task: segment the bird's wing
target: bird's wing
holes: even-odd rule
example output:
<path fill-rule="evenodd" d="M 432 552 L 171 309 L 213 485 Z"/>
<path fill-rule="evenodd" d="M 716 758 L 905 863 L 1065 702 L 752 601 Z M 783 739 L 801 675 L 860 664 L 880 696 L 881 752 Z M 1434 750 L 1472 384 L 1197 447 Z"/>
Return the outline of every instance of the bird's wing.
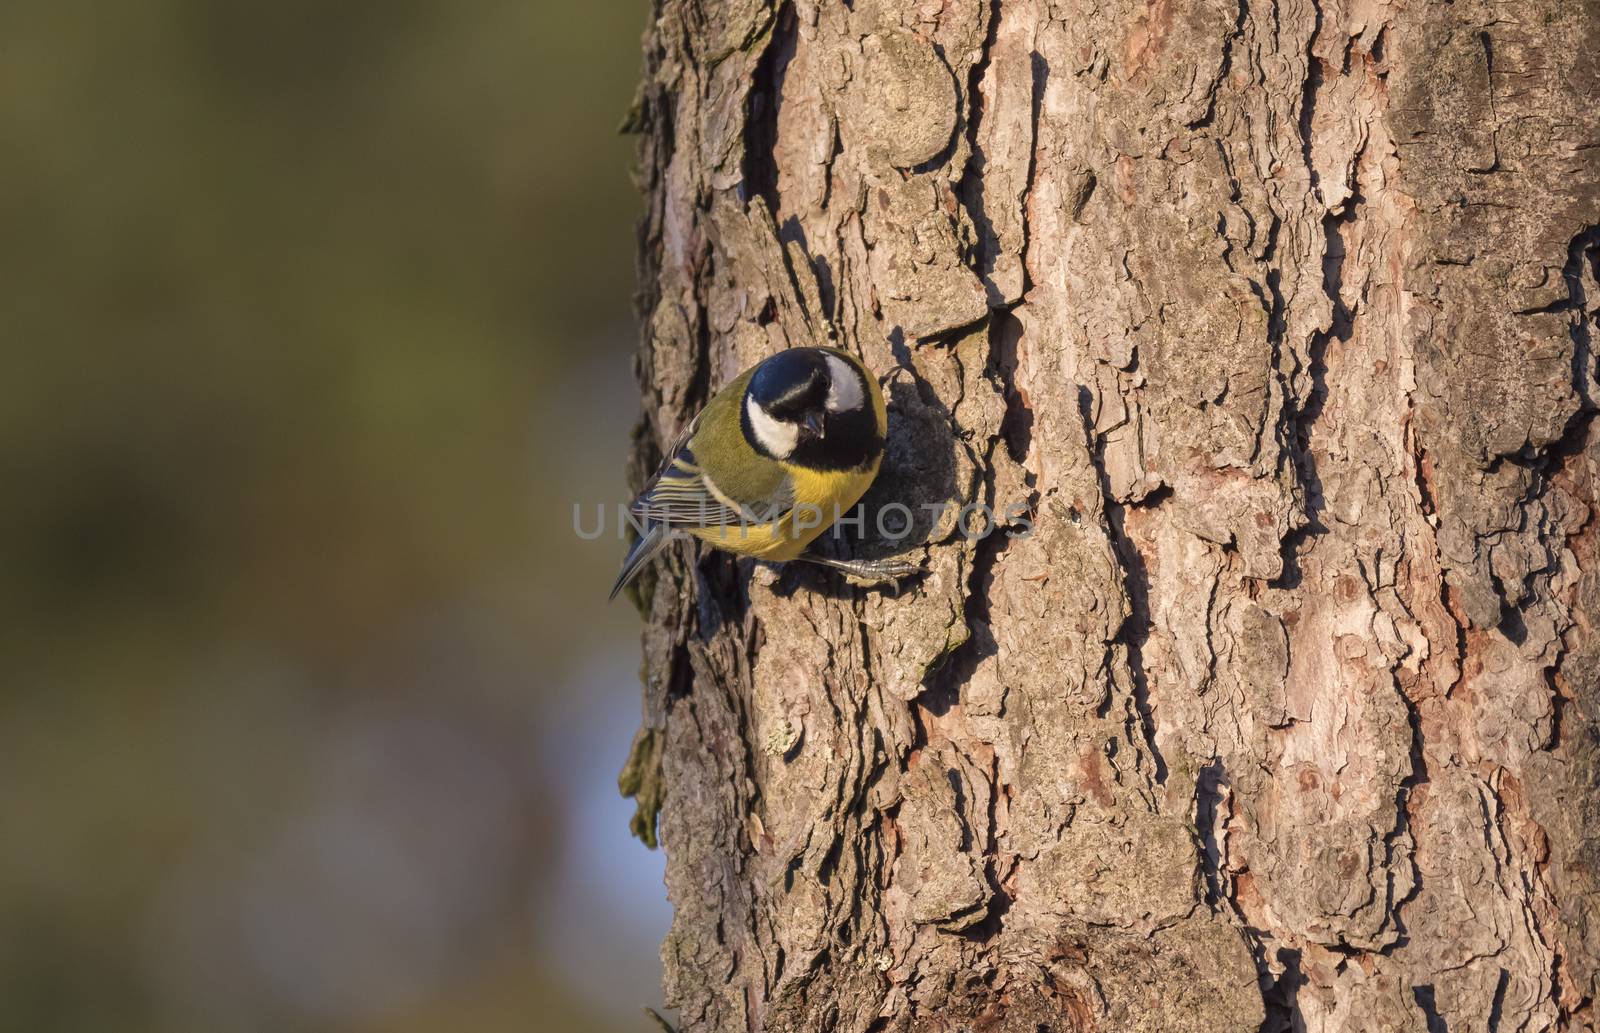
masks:
<path fill-rule="evenodd" d="M 779 491 L 758 503 L 740 502 L 741 509 L 736 509 L 721 501 L 699 468 L 688 442 L 693 427 L 680 438 L 683 443 L 673 452 L 632 507 L 632 512 L 644 520 L 645 525 L 639 538 L 630 549 L 619 575 L 610 592 L 611 599 L 656 555 L 667 546 L 675 531 L 699 528 L 736 527 L 774 522 L 795 505 L 793 488 L 786 477 Z"/>
<path fill-rule="evenodd" d="M 612 599 L 672 538 L 676 530 L 756 524 L 778 519 L 794 505 L 794 488 L 786 473 L 773 483 L 754 488 L 740 483 L 741 490 L 726 492 L 714 486 L 694 455 L 692 444 L 704 413 L 692 419 L 667 449 L 663 463 L 631 506 L 632 513 L 645 521 L 637 541 L 632 545 L 610 594 Z"/>
<path fill-rule="evenodd" d="M 650 521 L 663 523 L 676 528 L 731 526 L 772 522 L 793 507 L 795 499 L 793 485 L 786 477 L 771 491 L 758 498 L 737 497 L 719 488 L 709 478 L 694 455 L 690 441 L 694 429 L 692 425 L 680 439 L 681 443 L 669 456 L 651 483 L 633 504 L 634 513 Z"/>

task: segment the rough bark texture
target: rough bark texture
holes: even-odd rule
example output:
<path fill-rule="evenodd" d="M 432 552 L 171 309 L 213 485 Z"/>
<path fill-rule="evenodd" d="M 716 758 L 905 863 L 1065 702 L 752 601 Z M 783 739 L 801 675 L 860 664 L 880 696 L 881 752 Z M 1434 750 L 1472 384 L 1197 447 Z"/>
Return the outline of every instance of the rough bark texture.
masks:
<path fill-rule="evenodd" d="M 719 384 L 777 348 L 830 338 L 887 376 L 892 428 L 887 467 L 868 501 L 1026 503 L 1032 534 L 972 540 L 921 512 L 913 541 L 930 574 L 898 595 L 851 588 L 821 569 L 768 570 L 684 549 L 644 586 L 647 717 L 630 779 L 647 805 L 657 791 L 675 921 L 663 951 L 667 996 L 686 1030 L 1586 1031 L 1600 1025 L 1600 657 L 1593 346 L 1600 291 L 1600 5 L 1592 0 L 931 0 L 927 3 L 658 0 L 635 123 L 642 132 L 643 428 L 635 473 Z"/>

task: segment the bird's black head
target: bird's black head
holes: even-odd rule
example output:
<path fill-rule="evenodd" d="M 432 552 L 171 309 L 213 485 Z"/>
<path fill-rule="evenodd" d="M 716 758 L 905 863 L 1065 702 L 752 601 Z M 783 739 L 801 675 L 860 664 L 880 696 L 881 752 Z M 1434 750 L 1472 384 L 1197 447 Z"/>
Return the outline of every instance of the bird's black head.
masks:
<path fill-rule="evenodd" d="M 881 451 L 882 443 L 871 406 L 864 374 L 858 367 L 838 355 L 819 348 L 791 348 L 765 359 L 752 375 L 740 413 L 745 439 L 762 455 L 814 469 L 843 470 L 862 466 Z"/>
<path fill-rule="evenodd" d="M 748 387 L 748 397 L 775 419 L 795 423 L 800 422 L 807 413 L 822 411 L 830 384 L 830 376 L 824 352 L 811 348 L 794 348 L 777 353 L 757 366 Z"/>

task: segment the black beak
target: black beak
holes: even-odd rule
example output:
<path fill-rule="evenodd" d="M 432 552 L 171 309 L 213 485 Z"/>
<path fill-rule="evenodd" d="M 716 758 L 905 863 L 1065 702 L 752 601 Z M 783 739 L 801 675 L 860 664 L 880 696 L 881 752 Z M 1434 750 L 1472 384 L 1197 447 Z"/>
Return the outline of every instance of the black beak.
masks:
<path fill-rule="evenodd" d="M 815 412 L 808 412 L 803 418 L 803 424 L 811 436 L 821 440 L 825 434 L 825 415 Z"/>

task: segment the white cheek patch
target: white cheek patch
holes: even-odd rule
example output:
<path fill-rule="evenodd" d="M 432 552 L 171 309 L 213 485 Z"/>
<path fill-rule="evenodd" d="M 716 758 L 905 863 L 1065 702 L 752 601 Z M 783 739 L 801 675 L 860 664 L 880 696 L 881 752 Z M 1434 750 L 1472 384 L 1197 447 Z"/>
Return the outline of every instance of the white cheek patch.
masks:
<path fill-rule="evenodd" d="M 754 398 L 746 396 L 745 405 L 751 429 L 757 443 L 769 454 L 778 458 L 786 458 L 792 454 L 798 443 L 799 425 L 778 420 L 764 411 Z"/>
<path fill-rule="evenodd" d="M 864 400 L 862 374 L 848 363 L 834 355 L 829 354 L 824 357 L 830 372 L 831 385 L 825 404 L 828 411 L 838 413 L 858 410 L 862 407 Z"/>

